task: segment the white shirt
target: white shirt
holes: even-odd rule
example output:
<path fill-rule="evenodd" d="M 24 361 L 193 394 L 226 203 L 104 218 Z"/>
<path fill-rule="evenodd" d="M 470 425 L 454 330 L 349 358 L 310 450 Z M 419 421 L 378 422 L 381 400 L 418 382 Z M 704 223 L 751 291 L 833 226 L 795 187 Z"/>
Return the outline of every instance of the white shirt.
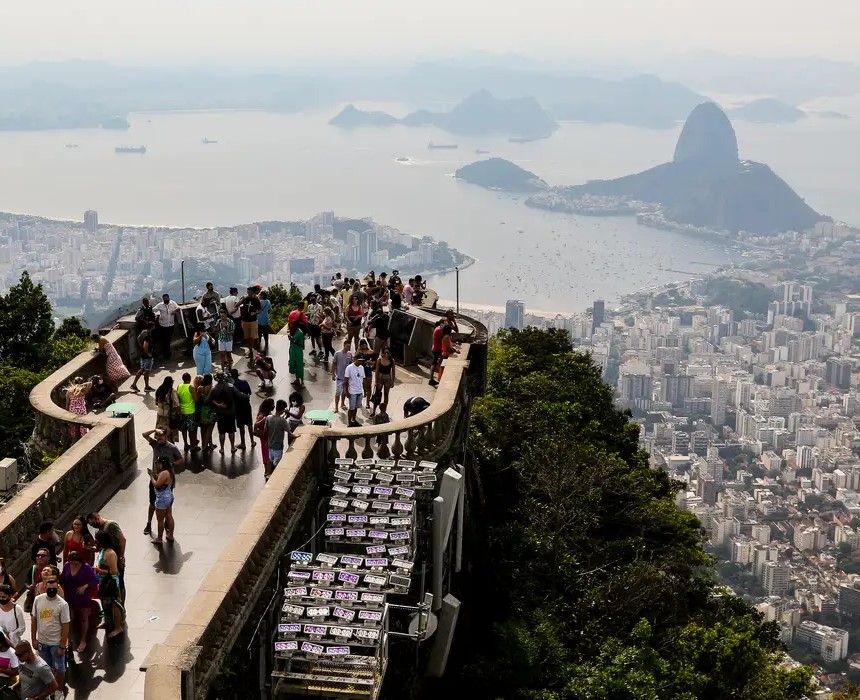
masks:
<path fill-rule="evenodd" d="M 11 670 L 19 668 L 19 662 L 13 648 L 10 648 L 5 651 L 0 651 L 0 669 L 5 670 Z"/>
<path fill-rule="evenodd" d="M 344 375 L 348 385 L 348 394 L 363 394 L 363 384 L 365 377 L 364 367 L 351 363 L 346 369 Z"/>
<path fill-rule="evenodd" d="M 159 325 L 163 327 L 171 327 L 175 325 L 175 312 L 179 309 L 179 305 L 175 301 L 171 300 L 166 304 L 162 301 L 156 305 L 153 309 L 158 321 Z"/>
<path fill-rule="evenodd" d="M 21 640 L 22 636 L 26 630 L 26 615 L 23 611 L 20 605 L 15 604 L 9 612 L 0 609 L 0 628 L 4 629 L 11 642 L 13 647 Z"/>
<path fill-rule="evenodd" d="M 408 284 L 404 286 L 402 296 L 402 300 L 404 303 L 411 304 L 413 295 L 413 288 Z"/>
<path fill-rule="evenodd" d="M 231 294 L 224 299 L 223 302 L 227 311 L 228 316 L 234 319 L 239 319 L 239 298 L 235 295 Z"/>
<path fill-rule="evenodd" d="M 48 645 L 58 645 L 61 641 L 62 625 L 70 623 L 70 610 L 67 602 L 58 594 L 52 599 L 45 593 L 35 597 L 32 613 L 33 623 L 37 625 L 37 642 Z"/>

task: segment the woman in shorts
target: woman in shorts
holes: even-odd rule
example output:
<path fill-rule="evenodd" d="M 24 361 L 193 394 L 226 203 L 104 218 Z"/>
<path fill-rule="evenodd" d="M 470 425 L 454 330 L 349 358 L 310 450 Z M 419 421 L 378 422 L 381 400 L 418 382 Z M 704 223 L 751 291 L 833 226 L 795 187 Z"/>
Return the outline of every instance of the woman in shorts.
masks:
<path fill-rule="evenodd" d="M 218 348 L 220 355 L 221 366 L 223 371 L 228 372 L 232 367 L 233 338 L 235 330 L 235 323 L 228 315 L 226 309 L 222 307 L 218 324 Z"/>

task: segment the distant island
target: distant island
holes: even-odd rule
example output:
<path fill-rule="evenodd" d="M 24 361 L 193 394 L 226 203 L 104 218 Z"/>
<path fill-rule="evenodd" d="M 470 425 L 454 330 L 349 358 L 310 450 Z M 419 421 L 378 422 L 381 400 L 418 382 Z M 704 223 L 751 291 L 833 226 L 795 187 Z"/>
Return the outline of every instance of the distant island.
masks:
<path fill-rule="evenodd" d="M 611 180 L 600 180 L 573 187 L 557 188 L 530 197 L 526 204 L 531 206 L 578 213 L 599 215 L 636 213 L 640 221 L 645 224 L 710 234 L 736 234 L 743 232 L 761 235 L 772 235 L 791 230 L 802 231 L 830 218 L 816 212 L 765 164 L 739 160 L 736 134 L 726 114 L 715 103 L 707 102 L 696 107 L 688 117 L 677 143 L 673 160 L 640 173 Z"/>
<path fill-rule="evenodd" d="M 536 192 L 549 189 L 547 183 L 533 173 L 526 170 L 507 160 L 500 158 L 491 158 L 472 163 L 457 170 L 454 176 L 458 179 L 490 189 L 512 192 Z"/>
<path fill-rule="evenodd" d="M 101 127 L 105 129 L 120 130 L 126 130 L 130 128 L 130 124 L 126 118 L 121 116 L 113 116 L 101 122 Z"/>
<path fill-rule="evenodd" d="M 420 110 L 399 118 L 382 112 L 358 110 L 353 104 L 348 105 L 328 123 L 335 126 L 351 128 L 362 126 L 387 126 L 398 124 L 409 126 L 434 126 L 450 133 L 461 135 L 481 135 L 493 133 L 500 133 L 513 137 L 531 140 L 549 137 L 559 126 L 554 119 L 531 97 L 499 99 L 484 89 L 468 97 L 446 113 L 440 113 Z"/>
<path fill-rule="evenodd" d="M 792 123 L 807 117 L 806 112 L 792 105 L 773 98 L 762 98 L 747 102 L 726 111 L 730 118 L 760 123 Z"/>

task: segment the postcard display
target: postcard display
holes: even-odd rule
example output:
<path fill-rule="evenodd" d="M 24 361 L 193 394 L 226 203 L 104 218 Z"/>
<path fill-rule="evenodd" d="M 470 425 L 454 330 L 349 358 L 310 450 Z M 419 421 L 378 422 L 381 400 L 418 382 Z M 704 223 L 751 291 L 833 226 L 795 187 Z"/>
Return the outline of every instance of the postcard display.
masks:
<path fill-rule="evenodd" d="M 337 458 L 324 530 L 324 552 L 293 551 L 274 650 L 275 677 L 299 696 L 366 698 L 373 700 L 378 696 L 387 661 L 389 595 L 408 595 L 415 565 L 418 495 L 423 492 L 437 493 L 437 463 L 427 461 Z"/>

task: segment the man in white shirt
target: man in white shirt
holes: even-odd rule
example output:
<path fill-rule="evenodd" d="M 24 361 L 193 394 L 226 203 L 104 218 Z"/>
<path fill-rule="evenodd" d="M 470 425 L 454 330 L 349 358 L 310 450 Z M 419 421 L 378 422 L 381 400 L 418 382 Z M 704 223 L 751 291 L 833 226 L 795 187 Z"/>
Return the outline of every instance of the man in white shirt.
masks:
<path fill-rule="evenodd" d="M 354 357 L 353 363 L 346 367 L 344 374 L 344 379 L 349 397 L 348 420 L 348 427 L 356 427 L 360 425 L 356 419 L 358 409 L 361 407 L 363 396 L 363 387 L 365 375 L 364 364 L 364 357 L 358 354 Z"/>
<path fill-rule="evenodd" d="M 179 306 L 175 301 L 171 300 L 169 294 L 163 294 L 161 302 L 154 307 L 154 312 L 156 316 L 157 322 L 155 329 L 155 354 L 159 354 L 165 359 L 169 359 L 171 354 L 170 346 L 173 335 L 178 313 L 180 312 Z"/>
<path fill-rule="evenodd" d="M 226 309 L 228 317 L 234 322 L 233 347 L 236 349 L 241 348 L 243 337 L 241 321 L 241 299 L 238 295 L 238 289 L 232 286 L 229 291 L 229 295 L 223 299 L 223 304 Z"/>
<path fill-rule="evenodd" d="M 36 596 L 32 608 L 31 632 L 32 646 L 37 648 L 40 656 L 52 669 L 59 688 L 63 688 L 66 670 L 66 658 L 65 654 L 69 639 L 70 611 L 68 604 L 59 594 L 58 581 L 55 576 L 46 580 L 46 593 Z"/>

